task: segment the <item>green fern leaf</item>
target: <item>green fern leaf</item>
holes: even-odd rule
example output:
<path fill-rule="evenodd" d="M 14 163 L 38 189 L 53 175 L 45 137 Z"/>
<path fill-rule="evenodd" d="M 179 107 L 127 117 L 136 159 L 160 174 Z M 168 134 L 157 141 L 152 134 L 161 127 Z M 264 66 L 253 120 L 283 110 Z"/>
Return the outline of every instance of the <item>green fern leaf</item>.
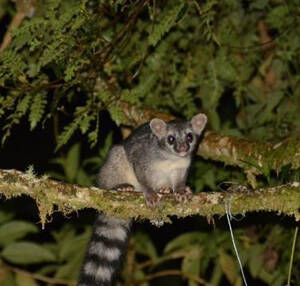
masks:
<path fill-rule="evenodd" d="M 167 10 L 166 13 L 162 14 L 157 25 L 154 26 L 154 31 L 150 34 L 149 38 L 149 42 L 152 46 L 156 46 L 157 44 L 168 31 L 175 25 L 180 14 L 183 10 L 185 6 L 185 4 L 183 1 L 179 1 L 171 10 Z"/>
<path fill-rule="evenodd" d="M 80 121 L 79 126 L 82 134 L 85 134 L 88 130 L 90 128 L 91 120 L 92 122 L 95 118 L 95 116 L 93 115 L 88 115 L 84 117 L 82 121 Z"/>
<path fill-rule="evenodd" d="M 82 117 L 77 117 L 72 123 L 65 127 L 63 132 L 60 135 L 58 139 L 58 143 L 56 149 L 56 151 L 69 141 L 69 140 L 79 126 L 81 121 L 82 121 Z"/>
<path fill-rule="evenodd" d="M 96 125 L 95 129 L 91 132 L 88 135 L 88 137 L 91 147 L 94 147 L 98 141 L 99 127 L 99 113 L 97 116 Z"/>
<path fill-rule="evenodd" d="M 17 113 L 21 116 L 25 115 L 29 108 L 32 97 L 32 95 L 30 94 L 25 95 L 22 99 L 21 99 L 17 105 Z"/>
<path fill-rule="evenodd" d="M 30 107 L 29 121 L 30 123 L 30 129 L 33 130 L 40 121 L 41 120 L 44 113 L 47 102 L 46 96 L 46 92 L 42 92 L 37 94 L 36 94 L 33 99 L 32 103 Z"/>

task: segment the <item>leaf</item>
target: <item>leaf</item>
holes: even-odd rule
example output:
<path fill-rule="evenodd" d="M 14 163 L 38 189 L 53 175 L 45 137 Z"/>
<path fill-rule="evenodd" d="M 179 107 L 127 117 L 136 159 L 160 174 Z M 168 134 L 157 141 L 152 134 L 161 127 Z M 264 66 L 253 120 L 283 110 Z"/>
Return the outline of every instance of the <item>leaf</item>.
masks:
<path fill-rule="evenodd" d="M 102 160 L 97 156 L 92 157 L 88 158 L 83 161 L 82 166 L 85 167 L 89 165 L 93 165 L 94 168 L 94 165 L 97 169 L 98 170 L 101 164 L 101 162 L 104 160 Z"/>
<path fill-rule="evenodd" d="M 135 269 L 134 271 L 134 275 L 133 275 L 135 280 L 137 281 L 140 280 L 144 280 L 146 276 L 146 274 L 142 271 L 144 270 Z M 145 280 L 145 282 L 143 283 L 139 283 L 140 286 L 149 286 L 149 282 Z M 127 285 L 126 283 L 125 285 Z"/>
<path fill-rule="evenodd" d="M 84 257 L 85 253 L 83 252 L 79 252 L 81 253 L 76 253 L 76 255 L 70 260 L 65 264 L 59 267 L 57 273 L 56 271 L 55 278 L 57 278 L 62 279 L 63 278 L 75 280 L 78 278 L 78 273 L 79 275 L 80 271 Z"/>
<path fill-rule="evenodd" d="M 64 167 L 65 162 L 64 158 L 60 157 L 52 159 L 49 161 L 51 164 L 57 164 L 61 166 L 63 169 Z"/>
<path fill-rule="evenodd" d="M 71 259 L 80 252 L 84 255 L 87 245 L 91 235 L 91 227 L 86 227 L 83 233 L 79 235 L 76 235 L 76 229 L 67 223 L 63 228 L 56 232 L 52 232 L 52 236 L 53 236 L 56 242 L 57 252 L 59 262 L 63 262 L 67 261 Z"/>
<path fill-rule="evenodd" d="M 221 266 L 223 272 L 228 280 L 231 284 L 234 284 L 237 278 L 239 277 L 236 269 L 235 262 L 235 261 L 232 256 L 231 256 L 227 254 L 223 251 L 220 251 L 219 262 Z"/>
<path fill-rule="evenodd" d="M 120 123 L 126 124 L 128 121 L 128 119 L 124 113 L 124 110 L 119 106 L 115 105 L 111 105 L 109 106 L 109 110 L 112 120 L 118 125 L 122 124 Z"/>
<path fill-rule="evenodd" d="M 27 111 L 29 107 L 32 96 L 31 94 L 26 94 L 18 103 L 16 111 L 22 115 L 24 115 Z"/>
<path fill-rule="evenodd" d="M 166 246 L 164 250 L 164 253 L 168 253 L 178 249 L 178 248 L 182 248 L 183 249 L 188 247 L 189 249 L 191 246 L 192 245 L 197 245 L 206 240 L 207 234 L 199 232 L 189 232 L 191 233 L 186 233 L 177 237 L 169 242 Z"/>
<path fill-rule="evenodd" d="M 22 273 L 17 272 L 16 275 L 16 284 L 19 286 L 38 286 L 39 284 L 31 277 L 27 275 L 25 275 Z"/>
<path fill-rule="evenodd" d="M 183 10 L 185 6 L 185 5 L 184 1 L 179 1 L 170 9 L 165 9 L 166 13 L 162 14 L 159 20 L 159 23 L 154 26 L 154 28 L 149 37 L 149 42 L 152 46 L 156 46 L 157 44 L 168 31 L 176 24 L 178 17 Z"/>
<path fill-rule="evenodd" d="M 59 180 L 64 181 L 66 181 L 66 177 L 60 173 L 52 171 L 48 171 L 47 174 L 49 177 Z"/>
<path fill-rule="evenodd" d="M 209 113 L 209 117 L 211 126 L 212 126 L 213 130 L 218 131 L 221 129 L 220 126 L 221 124 L 219 115 L 215 110 L 211 110 Z"/>
<path fill-rule="evenodd" d="M 84 134 L 87 132 L 90 127 L 91 121 L 95 120 L 95 116 L 93 115 L 86 115 L 80 123 L 79 128 L 80 126 L 81 133 Z"/>
<path fill-rule="evenodd" d="M 106 157 L 112 145 L 113 141 L 113 134 L 111 131 L 106 137 L 104 143 L 104 144 L 99 150 L 99 155 L 102 161 L 103 160 L 106 158 Z"/>
<path fill-rule="evenodd" d="M 79 166 L 80 154 L 80 149 L 81 147 L 79 143 L 76 143 L 70 148 L 67 154 L 66 159 L 64 166 L 65 171 L 66 173 L 66 177 L 67 177 L 69 181 L 73 182 L 75 178 L 78 171 Z"/>
<path fill-rule="evenodd" d="M 71 259 L 69 258 L 73 258 L 76 254 L 81 253 L 83 256 L 85 253 L 85 251 L 91 235 L 91 229 L 87 228 L 83 234 L 75 236 L 69 236 L 69 239 L 65 240 L 61 247 L 59 255 L 61 261 L 65 261 Z"/>
<path fill-rule="evenodd" d="M 94 129 L 96 130 L 91 131 L 88 135 L 88 140 L 90 144 L 91 147 L 94 147 L 98 141 L 98 128 Z"/>
<path fill-rule="evenodd" d="M 237 77 L 237 73 L 235 68 L 233 66 L 230 61 L 226 56 L 225 53 L 221 53 L 217 56 L 215 64 L 218 68 L 217 69 L 217 73 L 220 78 L 224 80 L 229 82 L 233 82 L 235 81 Z"/>
<path fill-rule="evenodd" d="M 155 247 L 149 235 L 143 232 L 137 232 L 135 235 L 135 248 L 137 253 L 140 254 L 144 255 L 152 259 L 156 259 L 157 257 L 157 252 Z"/>
<path fill-rule="evenodd" d="M 57 145 L 56 150 L 56 151 L 69 141 L 69 140 L 78 127 L 81 120 L 81 117 L 77 117 L 72 123 L 67 126 L 65 126 L 64 130 L 59 136 Z"/>
<path fill-rule="evenodd" d="M 263 267 L 260 272 L 259 277 L 260 279 L 267 283 L 267 285 L 271 285 L 273 286 L 273 284 L 275 276 L 276 273 L 271 273 L 267 272 Z"/>
<path fill-rule="evenodd" d="M 0 256 L 4 258 L 8 261 L 12 263 L 19 264 L 32 264 L 46 262 L 52 262 L 56 260 L 56 259 L 53 253 L 41 246 L 37 244 L 30 242 L 18 242 L 10 244 L 8 246 L 4 248 Z"/>
<path fill-rule="evenodd" d="M 213 267 L 212 273 L 210 281 L 211 286 L 212 285 L 219 285 L 222 278 L 222 271 L 219 263 L 215 263 Z"/>
<path fill-rule="evenodd" d="M 6 211 L 4 211 L 0 210 L 0 225 L 6 222 L 7 221 L 11 220 L 14 216 L 14 214 L 10 212 Z"/>
<path fill-rule="evenodd" d="M 208 169 L 203 176 L 203 180 L 205 184 L 206 185 L 210 187 L 210 189 L 215 189 L 216 187 L 215 180 L 216 182 L 215 173 L 213 169 Z"/>
<path fill-rule="evenodd" d="M 276 29 L 281 29 L 285 28 L 289 25 L 295 20 L 291 18 L 291 17 L 288 5 L 287 6 L 285 2 L 282 2 L 283 5 L 280 5 L 271 10 L 269 14 L 267 15 L 266 19 L 266 23 L 270 25 L 271 28 Z"/>
<path fill-rule="evenodd" d="M 188 251 L 187 255 L 183 259 L 181 268 L 183 272 L 189 274 L 193 276 L 198 277 L 200 272 L 200 260 L 202 253 L 201 254 L 201 249 L 199 246 L 195 246 Z M 196 286 L 199 284 L 198 283 L 192 280 L 189 280 L 188 285 L 191 286 Z"/>
<path fill-rule="evenodd" d="M 92 185 L 93 181 L 92 178 L 84 169 L 80 168 L 78 171 L 76 179 L 76 183 L 80 184 L 81 185 L 85 185 L 89 186 Z"/>
<path fill-rule="evenodd" d="M 251 246 L 251 247 L 248 252 L 249 252 L 249 269 L 251 274 L 255 279 L 259 274 L 260 272 L 263 267 L 262 259 L 261 255 L 263 250 L 261 245 L 257 244 L 259 245 L 255 245 Z"/>
<path fill-rule="evenodd" d="M 52 274 L 56 272 L 60 265 L 58 264 L 52 265 L 54 264 L 49 264 L 47 265 L 46 265 L 40 269 L 39 269 L 37 273 L 38 273 L 45 276 Z"/>
<path fill-rule="evenodd" d="M 0 226 L 0 244 L 4 245 L 14 241 L 23 237 L 30 233 L 37 233 L 38 231 L 38 227 L 31 223 L 24 221 L 12 221 Z"/>
<path fill-rule="evenodd" d="M 33 130 L 39 122 L 40 122 L 46 107 L 47 101 L 46 96 L 46 92 L 41 92 L 37 94 L 36 94 L 33 99 L 30 108 L 29 119 L 30 125 L 30 129 Z"/>

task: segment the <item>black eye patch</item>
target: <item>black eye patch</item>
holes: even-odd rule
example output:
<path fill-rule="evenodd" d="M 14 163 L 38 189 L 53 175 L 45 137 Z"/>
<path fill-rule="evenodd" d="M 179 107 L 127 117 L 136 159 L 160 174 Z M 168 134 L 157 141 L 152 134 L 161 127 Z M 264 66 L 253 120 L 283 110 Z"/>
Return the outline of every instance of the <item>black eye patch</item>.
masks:
<path fill-rule="evenodd" d="M 168 144 L 169 143 L 171 145 L 173 145 L 174 144 L 176 140 L 174 136 L 170 135 L 167 137 Z"/>
<path fill-rule="evenodd" d="M 188 143 L 192 143 L 194 139 L 194 137 L 192 133 L 188 133 L 186 136 L 186 140 Z"/>

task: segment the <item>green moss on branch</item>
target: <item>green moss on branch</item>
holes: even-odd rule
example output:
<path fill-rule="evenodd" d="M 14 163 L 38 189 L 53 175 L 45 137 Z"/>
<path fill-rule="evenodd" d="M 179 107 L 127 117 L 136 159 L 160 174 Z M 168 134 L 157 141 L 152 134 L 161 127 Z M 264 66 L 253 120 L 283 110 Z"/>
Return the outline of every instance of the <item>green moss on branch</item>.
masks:
<path fill-rule="evenodd" d="M 217 192 L 201 193 L 193 196 L 192 200 L 185 204 L 177 203 L 172 195 L 164 195 L 159 208 L 153 209 L 149 209 L 146 205 L 142 194 L 135 192 L 121 192 L 99 189 L 95 187 L 86 187 L 59 182 L 45 178 L 37 178 L 31 174 L 25 173 L 15 170 L 0 170 L 0 193 L 9 198 L 16 197 L 22 195 L 28 195 L 36 201 L 39 208 L 42 226 L 47 221 L 47 217 L 51 215 L 53 211 L 53 206 L 56 205 L 58 210 L 66 214 L 75 211 L 86 208 L 93 208 L 111 215 L 126 218 L 161 220 L 168 222 L 170 216 L 184 217 L 194 215 L 200 215 L 204 216 L 213 215 L 225 215 L 225 204 L 229 202 L 232 215 L 247 213 L 245 212 L 262 211 L 274 211 L 279 214 L 293 215 L 297 221 L 300 219 L 299 209 L 300 203 L 300 183 L 296 182 L 276 187 L 257 190 L 253 191 L 233 192 Z"/>

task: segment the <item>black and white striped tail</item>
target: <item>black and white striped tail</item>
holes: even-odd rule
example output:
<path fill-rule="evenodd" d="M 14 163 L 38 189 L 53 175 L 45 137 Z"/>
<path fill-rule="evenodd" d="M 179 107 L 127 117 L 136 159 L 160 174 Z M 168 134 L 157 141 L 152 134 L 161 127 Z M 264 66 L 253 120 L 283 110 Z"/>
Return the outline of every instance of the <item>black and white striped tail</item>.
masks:
<path fill-rule="evenodd" d="M 107 216 L 103 214 L 99 214 L 95 223 L 93 232 L 79 279 L 78 286 L 108 286 L 112 285 L 113 279 L 120 266 L 122 256 L 126 250 L 128 237 L 129 235 L 130 221 Z"/>

